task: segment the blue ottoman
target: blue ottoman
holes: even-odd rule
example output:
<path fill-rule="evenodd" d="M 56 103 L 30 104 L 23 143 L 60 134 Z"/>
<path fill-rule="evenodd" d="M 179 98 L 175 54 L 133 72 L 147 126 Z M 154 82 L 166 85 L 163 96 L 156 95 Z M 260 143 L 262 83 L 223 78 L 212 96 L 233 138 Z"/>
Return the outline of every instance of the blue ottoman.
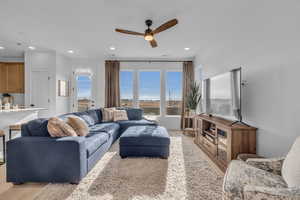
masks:
<path fill-rule="evenodd" d="M 127 129 L 121 136 L 119 141 L 120 149 L 120 155 L 122 158 L 129 157 L 159 157 L 167 159 L 169 155 L 169 151 L 170 139 L 169 135 L 167 131 L 164 127 L 156 126 L 132 126 Z"/>

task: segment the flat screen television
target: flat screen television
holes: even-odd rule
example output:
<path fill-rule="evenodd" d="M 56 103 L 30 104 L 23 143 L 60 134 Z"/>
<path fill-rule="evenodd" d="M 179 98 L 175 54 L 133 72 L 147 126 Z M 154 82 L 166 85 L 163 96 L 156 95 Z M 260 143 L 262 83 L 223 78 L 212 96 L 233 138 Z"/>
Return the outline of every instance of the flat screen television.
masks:
<path fill-rule="evenodd" d="M 204 112 L 209 115 L 218 116 L 223 118 L 232 120 L 237 121 L 242 121 L 241 108 L 241 67 L 222 74 L 203 80 L 202 88 Z"/>

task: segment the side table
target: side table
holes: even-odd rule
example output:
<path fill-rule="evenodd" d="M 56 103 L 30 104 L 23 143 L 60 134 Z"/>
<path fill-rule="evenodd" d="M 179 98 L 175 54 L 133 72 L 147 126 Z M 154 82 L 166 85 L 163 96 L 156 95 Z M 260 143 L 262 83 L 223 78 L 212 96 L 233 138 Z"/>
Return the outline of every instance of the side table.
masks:
<path fill-rule="evenodd" d="M 187 135 L 194 136 L 195 136 L 196 129 L 195 128 L 195 116 L 197 115 L 185 115 L 183 121 L 183 133 Z"/>

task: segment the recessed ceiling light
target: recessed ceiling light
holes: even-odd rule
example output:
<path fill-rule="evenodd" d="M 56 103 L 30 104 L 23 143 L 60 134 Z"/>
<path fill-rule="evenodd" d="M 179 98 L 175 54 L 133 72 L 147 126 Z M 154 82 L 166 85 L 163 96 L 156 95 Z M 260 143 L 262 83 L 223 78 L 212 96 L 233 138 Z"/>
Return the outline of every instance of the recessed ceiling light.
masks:
<path fill-rule="evenodd" d="M 68 53 L 73 54 L 75 52 L 72 50 L 68 50 Z"/>
<path fill-rule="evenodd" d="M 31 50 L 34 50 L 37 49 L 33 46 L 32 46 L 27 47 Z"/>
<path fill-rule="evenodd" d="M 110 49 L 110 50 L 114 51 L 112 50 L 116 50 L 117 49 L 113 46 L 111 46 Z"/>
<path fill-rule="evenodd" d="M 185 47 L 187 48 L 185 48 L 183 49 L 187 51 L 191 49 L 189 47 Z"/>
<path fill-rule="evenodd" d="M 1 47 L 0 45 L 0 50 L 2 50 L 6 48 L 2 46 Z"/>

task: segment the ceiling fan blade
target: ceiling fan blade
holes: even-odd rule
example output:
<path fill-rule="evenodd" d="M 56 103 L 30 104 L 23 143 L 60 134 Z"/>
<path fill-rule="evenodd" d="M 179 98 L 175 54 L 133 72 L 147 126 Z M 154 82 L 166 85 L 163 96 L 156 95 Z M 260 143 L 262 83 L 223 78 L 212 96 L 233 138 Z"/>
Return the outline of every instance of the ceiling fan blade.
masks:
<path fill-rule="evenodd" d="M 154 48 L 158 46 L 156 40 L 154 39 L 150 41 L 149 41 L 153 49 Z"/>
<path fill-rule="evenodd" d="M 134 32 L 136 31 L 131 31 L 120 29 L 115 29 L 116 32 L 118 32 L 126 34 L 137 35 L 144 36 L 144 33 Z"/>
<path fill-rule="evenodd" d="M 153 34 L 156 34 L 166 30 L 176 25 L 177 23 L 178 25 L 178 20 L 176 19 L 172 19 L 174 20 L 171 20 L 165 23 L 157 28 L 153 31 Z"/>

